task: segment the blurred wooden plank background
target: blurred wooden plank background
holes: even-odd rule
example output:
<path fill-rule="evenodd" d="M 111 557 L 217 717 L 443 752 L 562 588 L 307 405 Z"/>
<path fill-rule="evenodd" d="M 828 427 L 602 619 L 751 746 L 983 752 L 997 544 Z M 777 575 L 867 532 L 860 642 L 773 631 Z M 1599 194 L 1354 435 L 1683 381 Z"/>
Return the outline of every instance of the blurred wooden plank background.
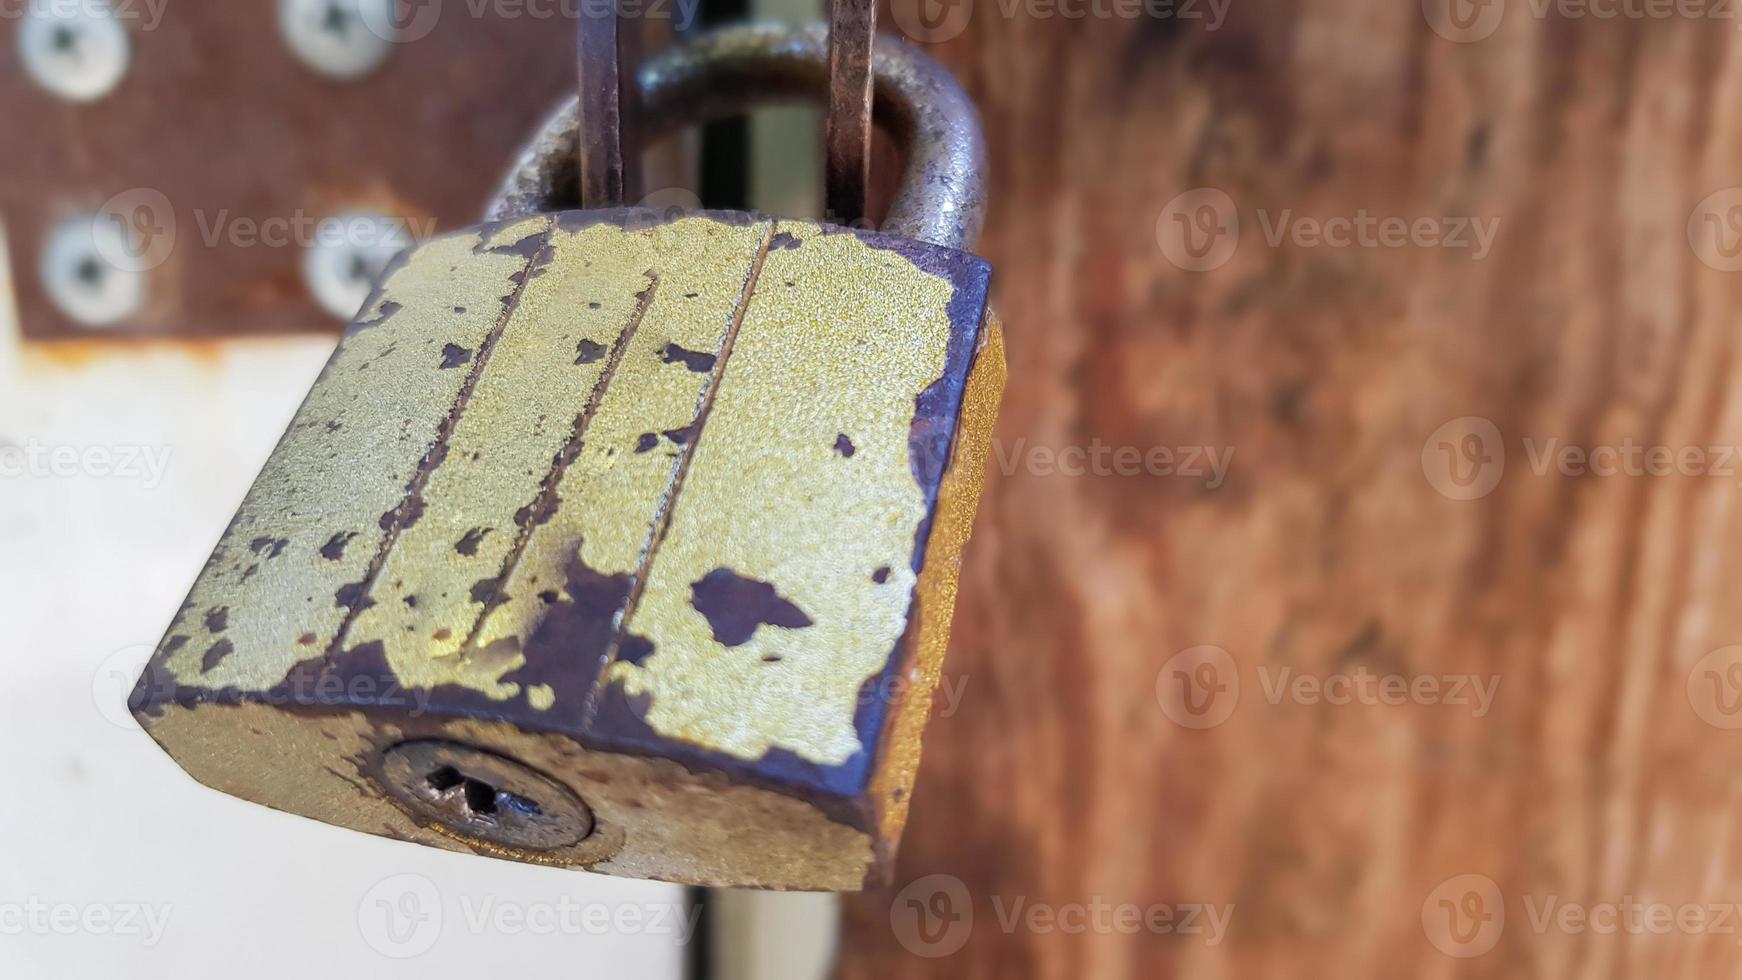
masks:
<path fill-rule="evenodd" d="M 894 890 L 849 898 L 842 978 L 1729 977 L 1742 975 L 1742 765 L 1737 587 L 1742 538 L 1742 392 L 1735 353 L 1742 259 L 1742 41 L 1734 11 L 1714 5 L 1632 5 L 1640 16 L 1596 16 L 1620 5 L 1265 0 L 1168 18 L 1038 16 L 1037 6 L 980 0 L 960 34 L 935 46 L 983 106 L 995 170 L 987 240 L 1012 359 L 999 440 L 1003 457 L 970 549 L 946 682 L 962 685 L 954 712 L 939 703 Z M 1043 450 L 1208 447 L 1234 454 L 1225 478 L 1056 474 Z M 1225 934 L 1047 928 L 1028 909 L 1231 907 Z M 1438 243 L 1314 245 L 1312 229 L 1362 217 L 1423 219 L 1445 236 L 1458 218 L 1498 224 L 1489 250 Z M 1409 704 L 1326 703 L 1278 684 L 1368 676 L 1441 683 Z M 1664 446 L 1679 472 L 1601 475 L 1557 450 Z M 1228 210 L 1240 221 L 1231 252 L 1191 256 L 1177 214 L 1202 235 L 1229 235 Z M 1491 686 L 1488 711 L 1450 696 L 1458 680 Z M 1211 712 L 1181 713 L 1180 684 Z"/>

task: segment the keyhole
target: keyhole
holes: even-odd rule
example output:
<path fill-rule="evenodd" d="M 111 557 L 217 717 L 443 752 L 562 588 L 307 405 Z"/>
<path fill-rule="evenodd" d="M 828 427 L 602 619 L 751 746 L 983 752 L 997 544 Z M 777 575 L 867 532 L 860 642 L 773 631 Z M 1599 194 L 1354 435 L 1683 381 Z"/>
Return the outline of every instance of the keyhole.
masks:
<path fill-rule="evenodd" d="M 519 795 L 502 790 L 485 781 L 464 775 L 451 766 L 444 766 L 429 774 L 426 780 L 428 786 L 439 796 L 447 796 L 458 788 L 468 811 L 474 815 L 493 818 L 498 814 L 501 804 L 527 815 L 536 815 L 543 812 L 537 803 Z"/>
<path fill-rule="evenodd" d="M 480 840 L 501 847 L 532 852 L 574 847 L 594 833 L 593 811 L 567 787 L 515 760 L 470 746 L 439 740 L 414 740 L 387 750 L 370 774 L 423 825 L 446 827 L 464 840 Z"/>
<path fill-rule="evenodd" d="M 494 815 L 497 808 L 496 804 L 497 792 L 494 787 L 476 780 L 466 779 L 464 789 L 466 804 L 475 814 Z"/>

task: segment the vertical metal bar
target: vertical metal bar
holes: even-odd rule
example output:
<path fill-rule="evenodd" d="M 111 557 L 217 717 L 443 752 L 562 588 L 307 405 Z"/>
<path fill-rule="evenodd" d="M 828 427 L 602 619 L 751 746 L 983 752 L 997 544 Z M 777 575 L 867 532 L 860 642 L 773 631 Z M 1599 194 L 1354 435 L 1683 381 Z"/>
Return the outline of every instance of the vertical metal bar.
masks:
<path fill-rule="evenodd" d="M 683 890 L 693 919 L 689 942 L 685 950 L 684 980 L 718 980 L 718 951 L 715 933 L 716 929 L 713 890 L 705 887 L 690 887 Z"/>
<path fill-rule="evenodd" d="M 871 62 L 876 20 L 876 0 L 832 0 L 829 17 L 829 104 L 826 133 L 826 220 L 847 225 L 865 218 L 866 189 L 869 178 L 872 130 L 873 82 Z"/>
<path fill-rule="evenodd" d="M 620 207 L 640 195 L 639 148 L 636 123 L 639 90 L 634 77 L 640 54 L 640 22 L 625 24 L 615 4 L 604 10 L 597 9 L 602 5 L 584 4 L 577 20 L 580 131 L 579 153 L 582 208 Z"/>
<path fill-rule="evenodd" d="M 744 210 L 762 206 L 751 199 L 752 119 L 746 116 L 711 121 L 700 127 L 700 172 L 696 188 L 705 207 Z M 768 14 L 751 0 L 708 0 L 700 4 L 699 27 L 710 29 Z"/>

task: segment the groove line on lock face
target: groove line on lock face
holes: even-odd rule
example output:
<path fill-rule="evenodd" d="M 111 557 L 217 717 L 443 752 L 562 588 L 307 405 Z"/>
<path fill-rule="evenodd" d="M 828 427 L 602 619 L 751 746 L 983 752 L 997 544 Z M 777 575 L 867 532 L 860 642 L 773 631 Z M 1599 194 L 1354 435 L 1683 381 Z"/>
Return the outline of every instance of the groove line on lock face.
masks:
<path fill-rule="evenodd" d="M 926 435 L 938 428 L 952 370 L 962 371 L 952 306 L 958 296 L 954 269 L 921 265 L 881 238 L 842 233 L 806 221 L 779 221 L 735 331 L 732 353 L 711 393 L 709 425 L 692 446 L 681 489 L 664 520 L 658 550 L 620 627 L 620 653 L 605 669 L 587 731 L 599 739 L 686 746 L 812 779 L 780 750 L 850 786 L 868 766 L 879 706 L 863 697 L 863 684 L 887 670 L 907 634 L 930 505 L 927 485 L 943 467 Z M 926 400 L 942 384 L 945 397 Z"/>
<path fill-rule="evenodd" d="M 396 543 L 364 614 L 353 631 L 353 649 L 377 648 L 397 682 L 417 691 L 453 685 L 499 702 L 523 694 L 525 686 L 507 677 L 523 665 L 517 644 L 479 649 L 473 643 L 480 616 L 503 599 L 502 568 L 513 559 L 525 532 L 539 522 L 542 479 L 567 453 L 577 415 L 583 419 L 605 376 L 605 351 L 622 348 L 642 300 L 621 288 L 645 277 L 636 257 L 594 276 L 576 275 L 587 266 L 565 247 L 569 235 L 555 228 L 538 250 L 507 324 L 452 436 L 445 457 L 419 500 L 415 520 Z"/>
<path fill-rule="evenodd" d="M 511 295 L 503 304 L 494 326 L 479 346 L 459 393 L 438 430 L 436 440 L 418 468 L 364 577 L 358 600 L 349 609 L 326 653 L 326 661 L 330 662 L 345 646 L 352 630 L 373 599 L 377 584 L 401 536 L 416 516 L 415 509 L 422 504 L 422 496 L 435 472 L 446 460 L 450 443 L 502 337 L 513 318 L 533 278 L 538 256 L 546 247 L 552 230 L 537 236 L 539 248 L 527 257 Z"/>
<path fill-rule="evenodd" d="M 337 667 L 329 654 L 342 654 L 356 611 L 368 600 L 364 587 L 389 544 L 389 531 L 403 526 L 409 491 L 434 459 L 439 436 L 471 371 L 452 362 L 451 350 L 479 350 L 499 322 L 499 306 L 527 265 L 525 256 L 504 250 L 479 251 L 476 233 L 433 240 L 394 264 L 345 335 L 254 482 L 158 648 L 159 682 L 240 694 L 278 690 L 287 701 L 307 699 L 311 680 Z M 551 222 L 540 217 L 495 229 L 500 237 L 540 240 Z M 456 278 L 448 270 L 462 265 L 470 274 Z"/>
<path fill-rule="evenodd" d="M 641 293 L 628 323 L 612 346 L 606 366 L 583 410 L 575 417 L 570 436 L 541 483 L 538 495 L 528 506 L 529 519 L 524 522 L 496 580 L 500 583 L 510 582 L 537 524 L 537 518 L 555 506 L 557 490 L 566 471 L 580 455 L 588 427 L 595 417 L 606 392 L 620 367 L 626 350 L 634 338 L 658 291 L 659 276 L 656 270 L 646 272 L 649 284 Z M 487 607 L 478 616 L 467 636 L 466 649 L 475 646 L 489 614 Z"/>
<path fill-rule="evenodd" d="M 633 582 L 642 577 L 649 550 L 722 356 L 726 335 L 737 320 L 747 280 L 770 236 L 769 223 L 733 224 L 698 216 L 631 231 L 587 213 L 559 216 L 548 256 L 510 328 L 491 374 L 510 371 L 522 382 L 500 400 L 524 414 L 575 420 L 539 461 L 537 482 L 528 477 L 523 490 L 476 500 L 474 511 L 495 513 L 494 525 L 509 531 L 499 563 L 465 583 L 464 621 L 450 650 L 408 650 L 394 662 L 396 674 L 418 686 L 459 683 L 496 701 L 525 701 L 516 723 L 528 728 L 572 732 L 580 727 L 595 679 L 607 659 Z M 518 360 L 533 346 L 544 350 L 536 359 Z M 543 349 L 566 344 L 559 360 Z M 454 493 L 482 497 L 466 487 Z"/>
<path fill-rule="evenodd" d="M 681 498 L 681 490 L 702 439 L 745 316 L 758 285 L 778 225 L 771 223 L 758 249 L 733 310 L 732 318 L 719 348 L 696 414 L 691 433 L 675 466 L 670 486 L 662 501 L 655 523 L 655 528 L 643 550 L 620 620 L 623 628 L 616 632 L 604 657 L 604 663 L 616 662 L 622 654 L 628 625 L 632 620 L 644 594 L 649 572 L 669 530 L 673 514 Z M 590 726 L 596 712 L 600 691 L 607 682 L 602 671 L 601 676 L 591 692 L 585 708 L 585 724 Z"/>

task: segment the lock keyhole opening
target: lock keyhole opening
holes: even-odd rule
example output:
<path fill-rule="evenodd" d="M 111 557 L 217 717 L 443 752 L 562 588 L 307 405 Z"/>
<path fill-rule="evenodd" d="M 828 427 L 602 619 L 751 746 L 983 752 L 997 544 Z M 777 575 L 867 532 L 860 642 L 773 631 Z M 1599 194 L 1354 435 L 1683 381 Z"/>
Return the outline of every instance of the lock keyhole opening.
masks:
<path fill-rule="evenodd" d="M 425 826 L 444 828 L 453 836 L 529 853 L 571 848 L 592 836 L 595 828 L 593 810 L 566 786 L 521 763 L 497 753 L 446 740 L 426 739 L 405 742 L 384 751 L 368 774 Z"/>
<path fill-rule="evenodd" d="M 496 817 L 501 806 L 507 806 L 525 815 L 534 816 L 544 812 L 535 801 L 498 788 L 483 780 L 464 775 L 452 766 L 442 766 L 426 776 L 426 783 L 438 798 L 449 796 L 458 790 L 468 812 L 474 815 L 492 819 Z"/>

